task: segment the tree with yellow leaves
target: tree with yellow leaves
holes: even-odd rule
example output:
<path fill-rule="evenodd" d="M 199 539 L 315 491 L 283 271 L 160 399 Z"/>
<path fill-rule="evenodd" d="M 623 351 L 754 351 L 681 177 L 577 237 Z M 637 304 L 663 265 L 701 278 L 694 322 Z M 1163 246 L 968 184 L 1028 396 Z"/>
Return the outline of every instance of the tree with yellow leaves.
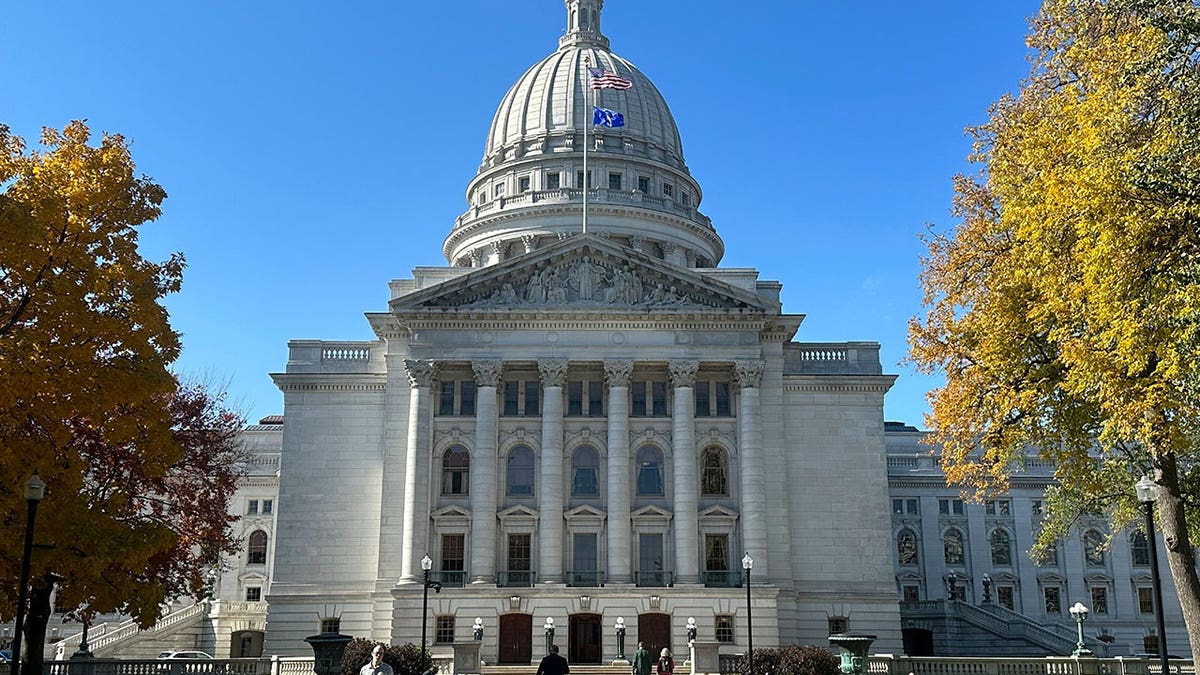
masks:
<path fill-rule="evenodd" d="M 1133 484 L 1146 473 L 1158 484 L 1157 514 L 1191 643 L 1200 650 L 1200 588 L 1193 549 L 1200 531 L 1200 228 L 1200 8 L 1194 0 L 1046 0 L 1031 25 L 1032 71 L 1019 93 L 994 103 L 987 123 L 973 130 L 980 175 L 956 177 L 955 230 L 930 236 L 921 278 L 927 313 L 910 321 L 910 358 L 925 372 L 944 372 L 946 385 L 930 393 L 932 441 L 941 445 L 947 480 L 977 494 L 1003 489 L 1031 446 L 1055 463 L 1058 486 L 1048 500 L 1051 512 L 1038 544 L 1045 546 L 1064 534 L 1080 513 L 1104 511 L 1121 527 L 1132 522 L 1137 512 Z"/>
<path fill-rule="evenodd" d="M 179 353 L 179 337 L 171 327 L 161 298 L 179 289 L 185 260 L 177 254 L 158 264 L 139 255 L 137 228 L 157 218 L 166 193 L 150 179 L 137 176 L 127 143 L 120 135 L 106 135 L 94 146 L 86 123 L 75 121 L 62 130 L 44 130 L 41 151 L 27 152 L 24 142 L 0 124 L 0 477 L 0 518 L 9 532 L 22 530 L 26 511 L 21 484 L 36 470 L 48 486 L 38 512 L 27 639 L 29 664 L 38 672 L 52 589 L 57 585 L 59 605 L 77 613 L 125 611 L 147 627 L 158 618 L 164 598 L 203 593 L 203 573 L 236 547 L 227 510 L 244 457 L 236 437 L 243 420 L 223 407 L 222 397 L 199 385 L 181 385 L 168 369 Z M 0 577 L 16 580 L 22 556 L 20 536 L 0 537 Z M 14 615 L 16 582 L 0 598 L 0 614 Z"/>

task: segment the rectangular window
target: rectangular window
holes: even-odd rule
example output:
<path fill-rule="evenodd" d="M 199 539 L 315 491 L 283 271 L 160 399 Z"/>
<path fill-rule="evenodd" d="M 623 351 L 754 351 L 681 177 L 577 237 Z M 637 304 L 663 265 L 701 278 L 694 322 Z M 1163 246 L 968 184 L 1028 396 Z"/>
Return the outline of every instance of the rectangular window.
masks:
<path fill-rule="evenodd" d="M 435 644 L 453 644 L 454 640 L 455 626 L 455 616 L 451 615 L 440 615 L 436 617 Z"/>
<path fill-rule="evenodd" d="M 471 416 L 475 415 L 476 386 L 474 380 L 460 381 L 460 407 L 459 414 L 463 416 Z"/>
<path fill-rule="evenodd" d="M 944 515 L 964 515 L 964 505 L 962 499 L 939 499 L 939 514 Z"/>
<path fill-rule="evenodd" d="M 572 583 L 584 586 L 598 586 L 601 582 L 598 573 L 598 546 L 597 535 L 592 533 L 574 534 L 573 539 Z"/>
<path fill-rule="evenodd" d="M 650 413 L 655 417 L 667 417 L 666 400 L 666 383 L 661 381 L 655 381 L 651 383 L 652 412 Z"/>
<path fill-rule="evenodd" d="M 462 572 L 465 568 L 465 534 L 460 534 L 442 534 L 441 559 L 441 572 Z"/>
<path fill-rule="evenodd" d="M 587 416 L 592 417 L 603 417 L 603 391 L 604 383 L 601 381 L 589 381 L 588 394 L 588 407 Z"/>
<path fill-rule="evenodd" d="M 505 382 L 503 387 L 505 388 L 503 414 L 505 416 L 517 416 L 519 413 L 519 404 L 518 400 L 519 388 L 519 382 Z"/>
<path fill-rule="evenodd" d="M 1043 504 L 1042 500 L 1032 500 L 1031 505 L 1031 510 L 1034 515 L 1039 515 L 1043 513 Z"/>
<path fill-rule="evenodd" d="M 546 174 L 546 189 L 551 190 L 558 189 L 560 188 L 561 174 L 557 172 L 552 172 Z"/>
<path fill-rule="evenodd" d="M 249 500 L 247 507 L 247 515 L 257 515 L 259 510 L 259 500 Z"/>
<path fill-rule="evenodd" d="M 681 191 L 681 197 L 680 201 L 683 206 L 690 206 L 691 202 L 690 193 L 685 191 Z"/>
<path fill-rule="evenodd" d="M 664 197 L 668 198 L 672 197 L 673 193 L 673 185 L 669 183 L 664 183 L 662 187 L 662 193 Z"/>
<path fill-rule="evenodd" d="M 715 587 L 733 587 L 735 581 L 729 569 L 729 561 L 730 557 L 728 539 L 728 535 L 722 534 L 706 534 L 704 538 L 705 564 L 705 585 Z"/>
<path fill-rule="evenodd" d="M 715 637 L 718 642 L 728 644 L 734 643 L 734 617 L 731 615 L 715 615 Z"/>
<path fill-rule="evenodd" d="M 1154 614 L 1154 608 L 1153 593 L 1151 587 L 1137 587 L 1137 596 L 1139 611 L 1142 614 Z"/>
<path fill-rule="evenodd" d="M 899 515 L 904 513 L 903 504 L 903 499 L 892 499 L 892 513 L 895 515 Z"/>
<path fill-rule="evenodd" d="M 495 185 L 494 194 L 496 198 L 502 198 L 505 194 L 505 185 L 502 183 Z"/>
<path fill-rule="evenodd" d="M 615 172 L 610 172 L 608 175 L 608 188 L 611 190 L 622 190 L 622 174 Z"/>
<path fill-rule="evenodd" d="M 917 515 L 915 514 L 919 514 L 919 498 L 911 498 L 905 500 L 906 510 L 907 513 Z"/>
<path fill-rule="evenodd" d="M 906 602 L 916 602 L 920 600 L 920 595 L 919 586 L 913 585 L 905 585 L 903 588 L 903 600 Z"/>
<path fill-rule="evenodd" d="M 827 627 L 829 635 L 834 635 L 843 634 L 848 632 L 848 617 L 835 616 L 827 617 Z"/>
<path fill-rule="evenodd" d="M 261 601 L 261 595 L 262 591 L 261 587 L 246 587 L 246 601 L 251 602 L 257 602 Z"/>
<path fill-rule="evenodd" d="M 638 178 L 638 191 L 639 191 L 645 194 L 648 194 L 650 190 L 650 177 L 640 176 Z"/>
<path fill-rule="evenodd" d="M 583 171 L 576 171 L 576 188 L 582 188 L 584 183 L 584 175 Z M 587 186 L 588 188 L 592 187 L 592 182 L 591 177 L 592 173 L 590 170 L 588 173 Z"/>
<path fill-rule="evenodd" d="M 1047 615 L 1061 615 L 1061 597 L 1060 588 L 1056 586 L 1051 586 L 1043 588 L 1044 608 Z"/>
<path fill-rule="evenodd" d="M 663 548 L 663 534 L 639 534 L 639 567 L 638 584 L 642 586 L 667 586 L 667 577 L 664 563 Z"/>
<path fill-rule="evenodd" d="M 508 534 L 507 572 L 509 585 L 528 585 L 533 583 L 531 568 L 531 534 Z"/>
<path fill-rule="evenodd" d="M 1010 586 L 1000 586 L 996 588 L 997 594 L 997 600 L 1000 606 L 1010 610 L 1014 610 L 1014 589 Z"/>
<path fill-rule="evenodd" d="M 439 402 L 438 415 L 449 416 L 454 415 L 455 391 L 455 381 L 441 382 Z"/>
<path fill-rule="evenodd" d="M 567 383 L 568 403 L 567 416 L 583 416 L 583 381 L 570 381 Z"/>
<path fill-rule="evenodd" d="M 1011 504 L 1010 500 L 1005 499 L 1003 500 L 989 500 L 985 501 L 985 514 L 990 515 L 1011 515 Z"/>
<path fill-rule="evenodd" d="M 273 512 L 273 500 L 268 499 L 262 501 L 262 506 L 261 510 L 262 514 L 267 515 L 271 515 Z"/>
<path fill-rule="evenodd" d="M 716 409 L 716 416 L 721 417 L 732 417 L 731 408 L 730 384 L 726 382 L 714 381 Z"/>
<path fill-rule="evenodd" d="M 709 383 L 706 381 L 697 381 L 694 390 L 695 406 L 694 416 L 703 417 L 711 416 Z"/>
<path fill-rule="evenodd" d="M 646 390 L 648 383 L 644 381 L 633 381 L 630 390 L 631 396 L 630 417 L 643 417 L 647 416 L 647 401 Z"/>
<path fill-rule="evenodd" d="M 531 182 L 530 177 L 526 176 L 518 178 L 518 192 L 521 193 L 529 192 L 530 190 Z"/>
<path fill-rule="evenodd" d="M 529 417 L 536 417 L 540 415 L 539 398 L 539 382 L 535 380 L 531 380 L 524 383 L 524 392 L 523 415 Z"/>
<path fill-rule="evenodd" d="M 1102 586 L 1099 586 L 1090 588 L 1090 592 L 1092 604 L 1091 611 L 1096 614 L 1107 614 L 1107 588 Z"/>

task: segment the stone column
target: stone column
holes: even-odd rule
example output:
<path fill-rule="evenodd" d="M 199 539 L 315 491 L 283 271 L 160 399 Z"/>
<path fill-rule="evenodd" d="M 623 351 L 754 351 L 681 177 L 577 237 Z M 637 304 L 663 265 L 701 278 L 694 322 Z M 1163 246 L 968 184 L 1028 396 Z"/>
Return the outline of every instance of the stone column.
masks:
<path fill-rule="evenodd" d="M 764 365 L 762 361 L 737 361 L 735 365 L 735 378 L 740 390 L 738 409 L 738 440 L 740 460 L 741 520 L 745 548 L 755 561 L 753 575 L 761 580 L 769 581 L 767 565 L 768 561 L 765 483 L 765 469 L 763 459 L 760 389 Z"/>
<path fill-rule="evenodd" d="M 630 512 L 631 497 L 629 443 L 629 384 L 633 365 L 632 361 L 605 361 L 604 366 L 608 390 L 607 443 L 608 457 L 606 490 L 608 509 L 607 517 L 608 535 L 607 566 L 606 579 L 613 583 L 631 583 L 632 530 Z"/>
<path fill-rule="evenodd" d="M 417 583 L 421 572 L 419 560 L 424 557 L 428 543 L 429 501 L 429 461 L 431 450 L 431 390 L 436 373 L 436 365 L 433 361 L 408 359 L 404 362 L 410 381 L 411 391 L 408 418 L 408 440 L 405 467 L 405 497 L 403 513 L 403 534 L 401 552 L 402 561 L 400 583 Z"/>
<path fill-rule="evenodd" d="M 699 488 L 695 444 L 694 395 L 694 382 L 699 363 L 693 360 L 669 361 L 669 372 L 673 390 L 672 425 L 672 440 L 675 543 L 675 570 L 677 583 L 699 583 L 699 533 L 698 516 Z"/>
<path fill-rule="evenodd" d="M 541 483 L 538 501 L 540 514 L 538 560 L 538 580 L 545 583 L 561 583 L 563 579 L 563 530 L 564 491 L 563 478 L 564 473 L 563 438 L 563 388 L 568 366 L 566 360 L 538 361 L 543 389 L 542 404 Z"/>
<path fill-rule="evenodd" d="M 476 404 L 476 421 L 474 439 L 474 452 L 470 475 L 470 499 L 472 514 L 471 555 L 471 584 L 495 584 L 497 486 L 498 398 L 497 391 L 503 364 L 499 361 L 477 361 L 472 363 L 477 387 Z"/>

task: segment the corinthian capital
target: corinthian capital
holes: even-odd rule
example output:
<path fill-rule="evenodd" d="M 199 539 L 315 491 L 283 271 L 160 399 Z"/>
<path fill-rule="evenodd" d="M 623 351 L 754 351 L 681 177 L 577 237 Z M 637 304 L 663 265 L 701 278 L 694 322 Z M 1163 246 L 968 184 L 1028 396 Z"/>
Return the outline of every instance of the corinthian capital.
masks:
<path fill-rule="evenodd" d="M 415 388 L 432 386 L 433 381 L 436 376 L 436 363 L 431 360 L 417 360 L 407 359 L 403 362 L 410 381 L 411 387 Z"/>
<path fill-rule="evenodd" d="M 477 386 L 482 387 L 497 387 L 501 378 L 503 362 L 496 360 L 489 360 L 487 361 L 473 361 L 471 365 L 474 373 Z"/>
<path fill-rule="evenodd" d="M 735 379 L 739 387 L 744 388 L 760 387 L 764 367 L 762 361 L 737 361 L 735 364 Z"/>
<path fill-rule="evenodd" d="M 548 387 L 563 387 L 568 369 L 568 362 L 564 360 L 546 360 L 537 362 L 543 386 Z"/>
<path fill-rule="evenodd" d="M 695 360 L 673 360 L 668 363 L 670 381 L 674 388 L 685 387 L 691 387 L 694 385 L 695 377 L 699 367 L 699 361 Z"/>
<path fill-rule="evenodd" d="M 630 382 L 633 366 L 633 362 L 628 360 L 614 360 L 610 361 L 606 360 L 604 364 L 605 377 L 609 387 L 628 387 Z"/>

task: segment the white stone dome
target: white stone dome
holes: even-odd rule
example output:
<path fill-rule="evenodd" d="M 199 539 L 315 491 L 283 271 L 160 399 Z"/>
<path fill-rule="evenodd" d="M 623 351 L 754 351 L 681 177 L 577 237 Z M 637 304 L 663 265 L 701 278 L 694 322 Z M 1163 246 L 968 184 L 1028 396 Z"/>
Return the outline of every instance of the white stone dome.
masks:
<path fill-rule="evenodd" d="M 536 249 L 542 242 L 583 231 L 583 145 L 588 141 L 587 231 L 609 237 L 677 265 L 692 267 L 716 266 L 725 250 L 709 219 L 697 210 L 703 194 L 685 164 L 679 131 L 664 98 L 648 77 L 630 62 L 610 51 L 608 39 L 599 31 L 603 0 L 566 0 L 567 28 L 556 51 L 530 67 L 505 94 L 489 128 L 481 166 L 466 190 L 469 210 L 459 217 L 443 248 L 448 261 L 455 266 L 483 266 Z M 630 88 L 592 90 L 588 68 L 599 68 L 632 82 Z M 613 128 L 592 125 L 592 105 L 622 112 L 625 126 Z"/>

